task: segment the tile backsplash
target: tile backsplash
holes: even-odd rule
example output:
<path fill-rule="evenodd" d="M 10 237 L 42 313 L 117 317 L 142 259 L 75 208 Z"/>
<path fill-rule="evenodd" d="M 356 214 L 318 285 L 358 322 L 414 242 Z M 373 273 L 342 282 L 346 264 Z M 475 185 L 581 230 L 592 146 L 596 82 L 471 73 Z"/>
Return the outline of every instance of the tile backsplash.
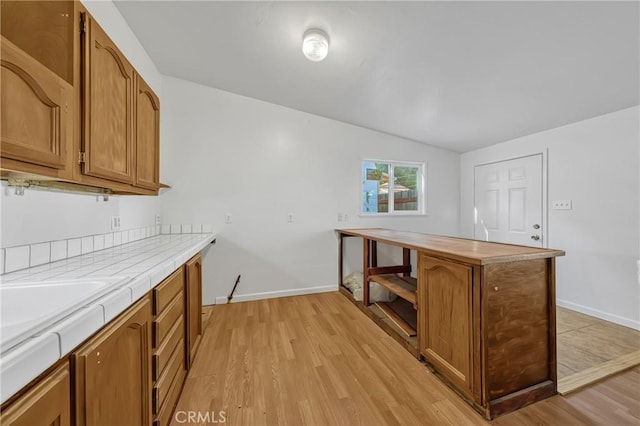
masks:
<path fill-rule="evenodd" d="M 211 224 L 164 224 L 107 233 L 53 241 L 49 241 L 26 245 L 2 248 L 0 250 L 0 274 L 8 273 L 93 252 L 152 237 L 162 234 L 176 234 L 209 233 L 214 232 Z"/>

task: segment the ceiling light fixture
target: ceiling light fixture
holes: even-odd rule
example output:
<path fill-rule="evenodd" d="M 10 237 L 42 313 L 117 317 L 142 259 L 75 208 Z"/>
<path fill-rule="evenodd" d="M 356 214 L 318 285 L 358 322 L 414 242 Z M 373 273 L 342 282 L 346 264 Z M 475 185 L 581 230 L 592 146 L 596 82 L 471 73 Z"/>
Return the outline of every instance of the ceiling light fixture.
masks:
<path fill-rule="evenodd" d="M 320 30 L 316 29 L 311 29 L 306 31 L 303 38 L 302 50 L 306 58 L 314 62 L 322 61 L 328 55 L 329 41 L 327 34 Z"/>

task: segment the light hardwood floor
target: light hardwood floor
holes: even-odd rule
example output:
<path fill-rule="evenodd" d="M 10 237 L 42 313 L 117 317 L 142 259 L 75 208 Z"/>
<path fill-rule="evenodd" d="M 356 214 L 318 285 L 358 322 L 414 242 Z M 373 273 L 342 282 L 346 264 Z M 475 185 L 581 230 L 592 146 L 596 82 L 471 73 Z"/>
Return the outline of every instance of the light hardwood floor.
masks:
<path fill-rule="evenodd" d="M 511 425 L 574 425 L 593 424 L 638 425 L 640 421 L 640 368 L 636 368 L 566 397 L 556 396 L 502 417 L 488 423 L 440 380 L 338 292 L 214 306 L 204 332 L 202 343 L 176 410 L 184 417 L 189 410 L 204 415 L 224 411 L 227 425 L 470 425 L 482 424 Z M 173 425 L 183 424 L 174 420 Z"/>
<path fill-rule="evenodd" d="M 557 341 L 558 363 L 558 389 L 561 394 L 567 394 L 588 384 L 629 368 L 640 364 L 640 331 L 625 327 L 567 309 L 558 307 L 557 312 Z"/>

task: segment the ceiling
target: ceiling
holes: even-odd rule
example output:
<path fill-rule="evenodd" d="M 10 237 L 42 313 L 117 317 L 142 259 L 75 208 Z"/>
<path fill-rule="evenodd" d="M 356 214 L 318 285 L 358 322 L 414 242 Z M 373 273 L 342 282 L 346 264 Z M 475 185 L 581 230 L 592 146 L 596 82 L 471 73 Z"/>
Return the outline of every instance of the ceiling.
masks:
<path fill-rule="evenodd" d="M 470 2 L 268 1 L 253 2 L 237 1 L 115 1 L 116 5 L 161 73 L 223 90 L 459 152 L 464 152 L 639 104 L 640 57 L 639 2 L 597 2 Z M 311 63 L 301 54 L 301 41 L 304 31 L 313 27 L 322 29 L 331 37 L 329 56 L 323 62 Z"/>

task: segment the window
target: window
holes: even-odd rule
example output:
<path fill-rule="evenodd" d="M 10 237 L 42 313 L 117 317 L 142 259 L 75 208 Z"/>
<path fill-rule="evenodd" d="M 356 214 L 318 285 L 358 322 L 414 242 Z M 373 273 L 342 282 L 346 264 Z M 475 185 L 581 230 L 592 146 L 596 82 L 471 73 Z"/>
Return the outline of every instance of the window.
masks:
<path fill-rule="evenodd" d="M 362 167 L 361 214 L 392 214 L 396 215 L 407 214 L 424 214 L 424 165 L 419 163 L 398 162 L 371 160 L 363 160 Z"/>

